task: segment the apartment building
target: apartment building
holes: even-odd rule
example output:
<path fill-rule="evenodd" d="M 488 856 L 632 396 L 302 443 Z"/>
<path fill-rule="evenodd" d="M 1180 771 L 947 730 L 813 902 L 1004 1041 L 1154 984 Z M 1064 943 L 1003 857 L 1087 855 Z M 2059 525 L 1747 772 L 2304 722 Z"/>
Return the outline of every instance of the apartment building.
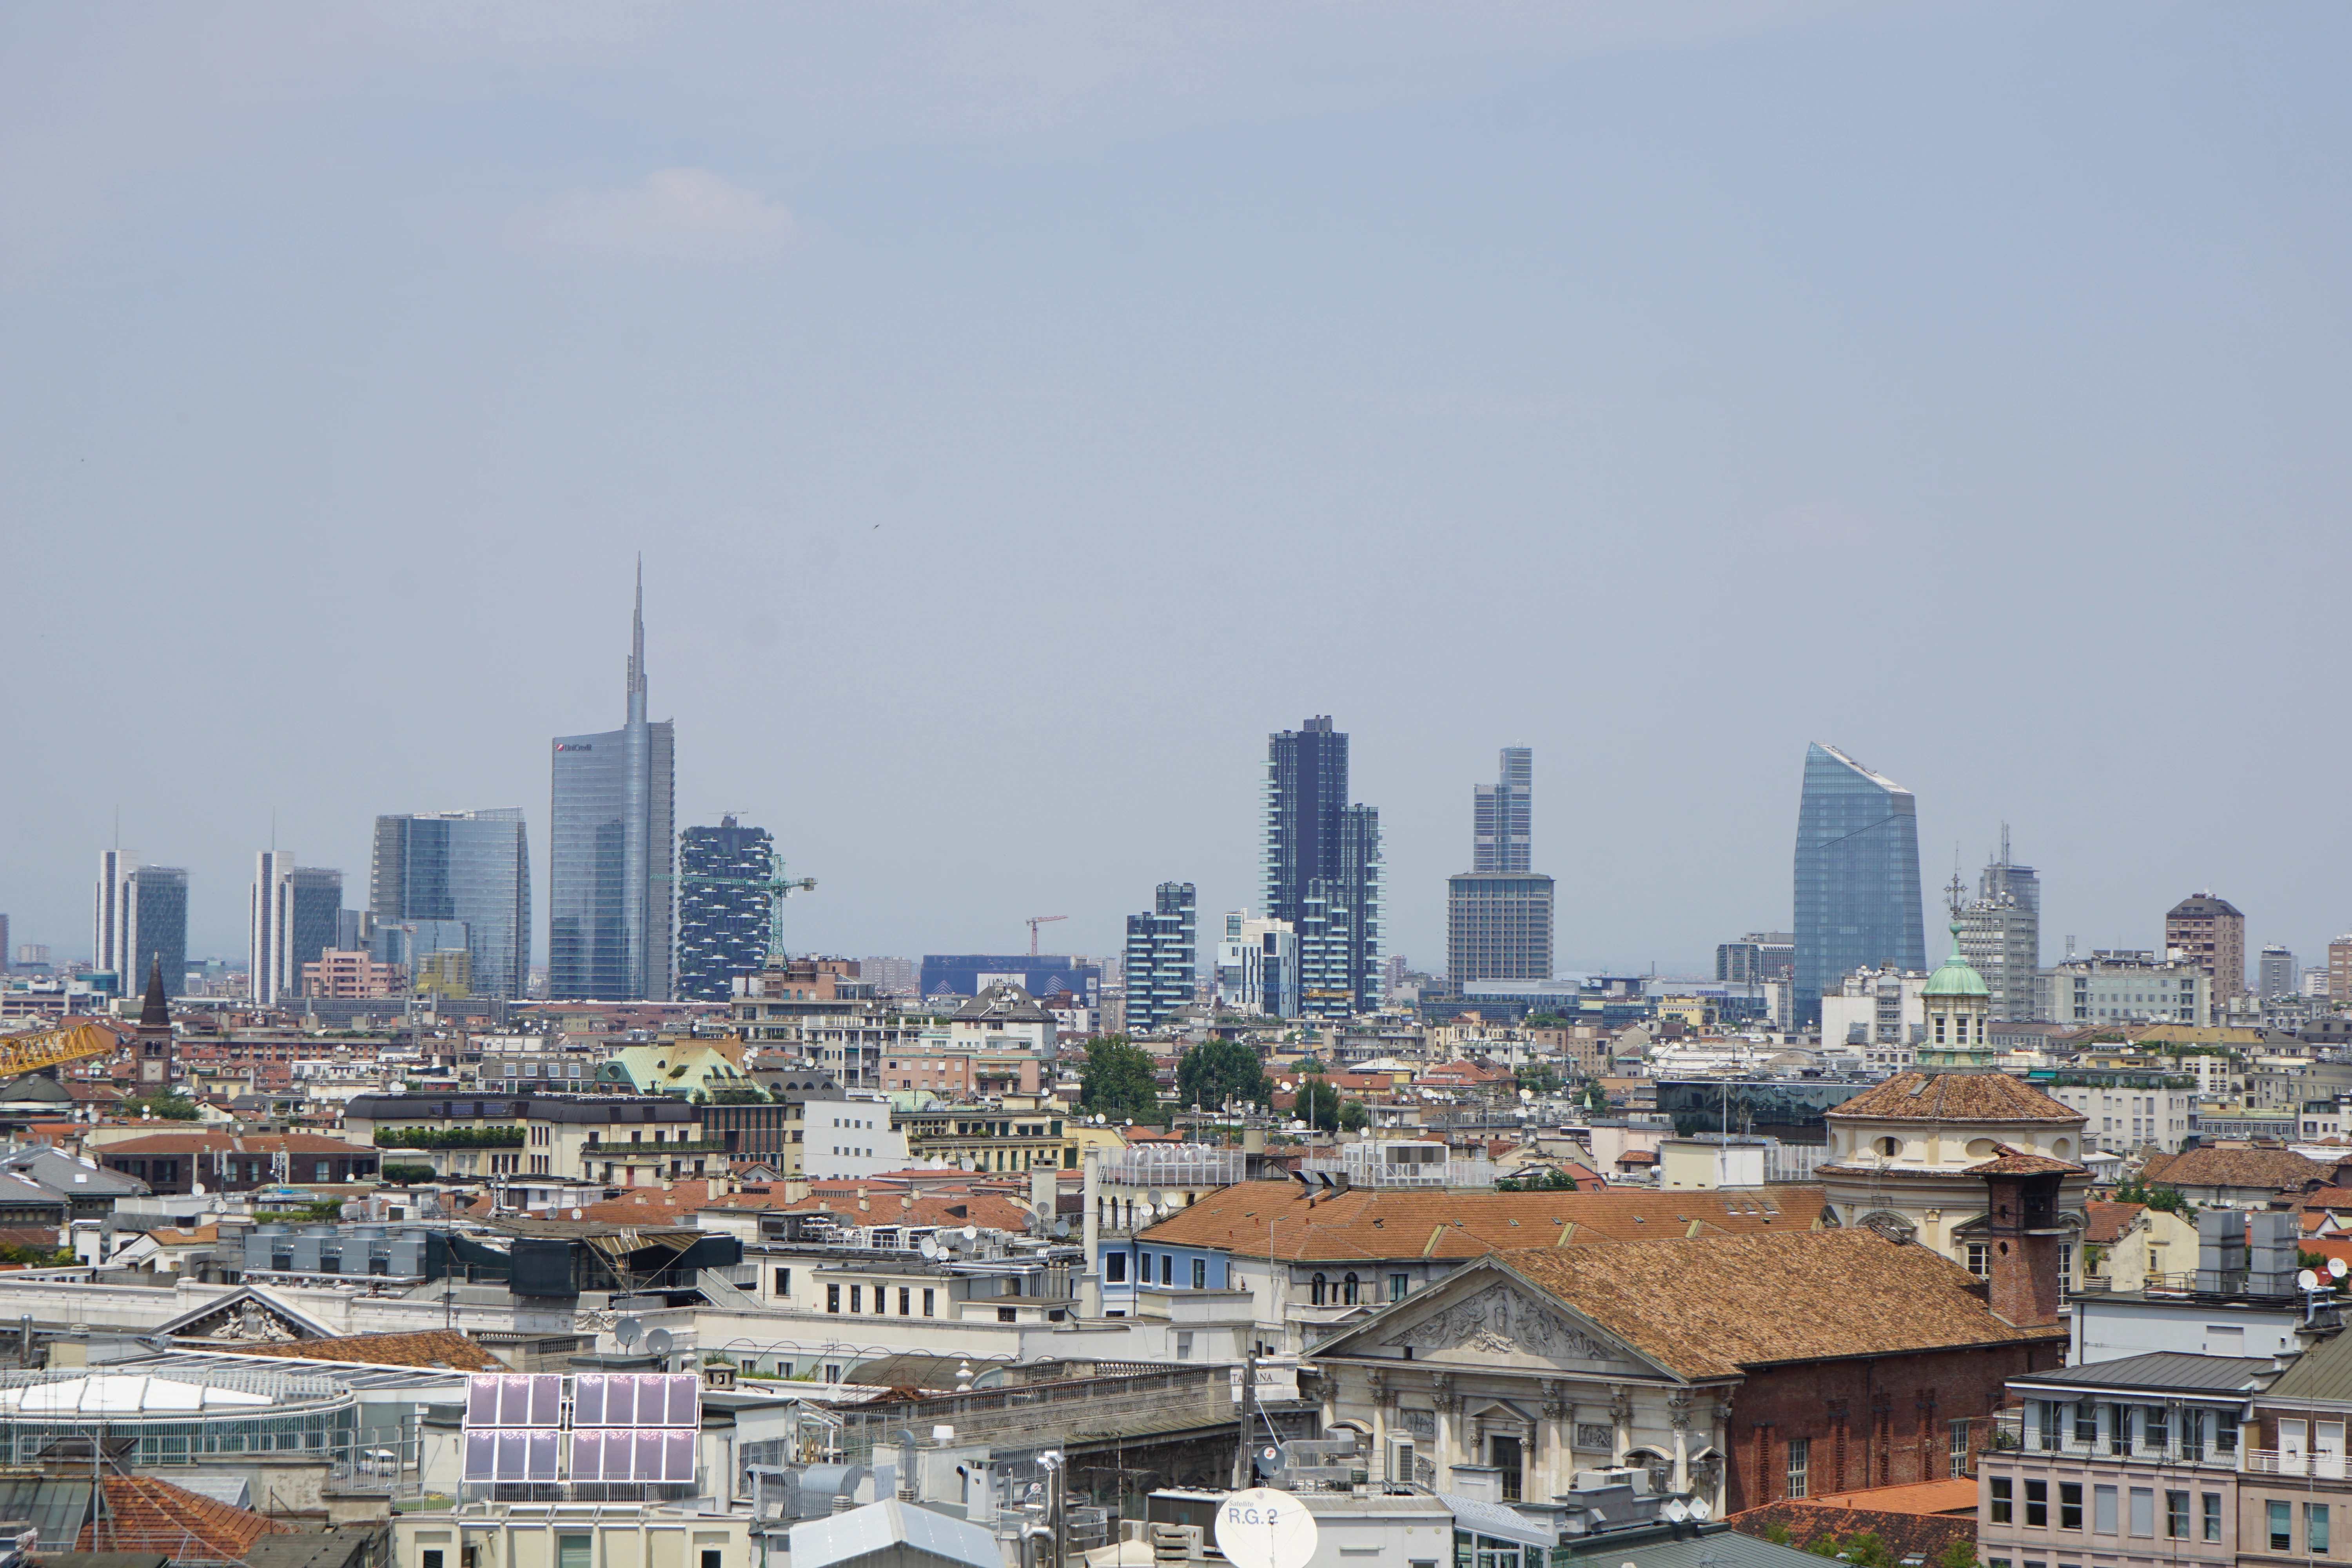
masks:
<path fill-rule="evenodd" d="M 551 1175 L 625 1187 L 703 1175 L 725 1163 L 726 1144 L 708 1139 L 702 1121 L 704 1109 L 668 1096 L 537 1094 L 493 1099 L 421 1092 L 356 1096 L 345 1110 L 345 1131 L 357 1142 L 376 1142 L 382 1131 L 385 1148 L 409 1148 L 434 1152 L 436 1167 L 455 1177 L 488 1174 Z"/>
<path fill-rule="evenodd" d="M 2011 1377 L 2006 1386 L 2021 1406 L 2003 1415 L 1995 1443 L 1979 1460 L 1979 1556 L 1990 1568 L 2117 1568 L 2161 1560 L 2171 1564 L 2236 1568 L 2242 1521 L 2240 1489 L 2245 1415 L 2257 1378 L 2273 1368 L 2268 1358 L 2156 1352 Z"/>

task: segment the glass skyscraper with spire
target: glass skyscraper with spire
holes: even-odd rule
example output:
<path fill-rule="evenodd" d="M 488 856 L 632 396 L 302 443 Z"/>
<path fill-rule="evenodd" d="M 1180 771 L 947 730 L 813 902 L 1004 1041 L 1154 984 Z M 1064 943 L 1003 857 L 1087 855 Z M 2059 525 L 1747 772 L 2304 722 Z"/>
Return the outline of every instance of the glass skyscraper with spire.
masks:
<path fill-rule="evenodd" d="M 1816 742 L 1807 750 L 1794 863 L 1794 1002 L 1800 1026 L 1819 1024 L 1822 991 L 1858 967 L 1888 964 L 1915 973 L 1926 970 L 1915 796 L 1910 792 L 1837 750 Z"/>
<path fill-rule="evenodd" d="M 670 1000 L 673 994 L 675 896 L 674 725 L 647 721 L 641 565 L 626 676 L 625 726 L 614 731 L 559 737 L 552 742 L 552 819 L 550 850 L 550 995 L 561 999 Z"/>

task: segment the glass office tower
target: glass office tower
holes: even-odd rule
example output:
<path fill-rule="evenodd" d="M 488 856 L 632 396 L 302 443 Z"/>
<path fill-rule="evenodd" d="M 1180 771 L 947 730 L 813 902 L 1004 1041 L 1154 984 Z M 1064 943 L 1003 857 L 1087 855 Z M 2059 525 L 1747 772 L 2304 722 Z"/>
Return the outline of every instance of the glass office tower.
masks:
<path fill-rule="evenodd" d="M 1328 716 L 1308 719 L 1300 730 L 1270 735 L 1265 780 L 1262 883 L 1266 919 L 1291 922 L 1300 937 L 1303 967 L 1312 948 L 1320 983 L 1301 993 L 1310 1013 L 1332 1017 L 1376 1007 L 1381 996 L 1380 909 L 1382 872 L 1378 809 L 1349 804 L 1349 736 L 1334 731 Z"/>
<path fill-rule="evenodd" d="M 626 681 L 626 718 L 620 731 L 555 738 L 552 743 L 552 825 L 551 852 L 550 994 L 566 999 L 669 1000 L 673 991 L 674 727 L 670 722 L 647 722 L 641 567 Z"/>
<path fill-rule="evenodd" d="M 1800 1026 L 1819 1024 L 1822 989 L 1859 967 L 1892 963 L 1908 972 L 1926 970 L 1915 800 L 1913 794 L 1833 748 L 1813 742 L 1807 752 L 1794 864 L 1795 1005 Z"/>
<path fill-rule="evenodd" d="M 124 991 L 159 966 L 165 996 L 179 997 L 185 992 L 188 881 L 185 868 L 141 866 L 129 872 L 124 900 L 130 931 L 123 944 L 128 963 L 121 984 Z"/>
<path fill-rule="evenodd" d="M 526 826 L 520 807 L 382 816 L 376 821 L 370 881 L 370 906 L 378 930 L 417 923 L 425 952 L 444 951 L 454 934 L 452 921 L 463 927 L 471 994 L 513 1001 L 524 997 L 530 960 L 530 893 Z M 414 958 L 400 961 L 415 970 Z"/>
<path fill-rule="evenodd" d="M 779 879 L 771 832 L 761 827 L 740 826 L 735 816 L 726 814 L 718 826 L 688 826 L 680 836 L 677 996 L 682 1000 L 728 1001 L 735 977 L 759 972 L 768 962 L 771 909 L 768 884 Z"/>
<path fill-rule="evenodd" d="M 1528 872 L 1531 865 L 1531 810 L 1532 750 L 1525 746 L 1502 749 L 1497 784 L 1475 785 L 1474 818 L 1474 873 Z"/>

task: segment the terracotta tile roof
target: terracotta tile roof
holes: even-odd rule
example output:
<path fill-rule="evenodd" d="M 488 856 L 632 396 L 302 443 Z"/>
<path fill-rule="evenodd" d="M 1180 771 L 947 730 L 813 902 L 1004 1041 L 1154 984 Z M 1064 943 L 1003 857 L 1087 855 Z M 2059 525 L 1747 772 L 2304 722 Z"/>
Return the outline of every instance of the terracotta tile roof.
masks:
<path fill-rule="evenodd" d="M 2074 1174 L 2086 1173 L 2085 1167 L 2066 1161 L 2016 1151 L 2004 1144 L 1996 1144 L 2000 1153 L 1995 1158 L 1967 1168 L 1963 1173 L 1978 1177 L 1996 1175 Z"/>
<path fill-rule="evenodd" d="M 1710 1234 L 1725 1235 L 1806 1229 L 1819 1223 L 1823 1197 L 1818 1186 L 1666 1192 L 1621 1188 L 1600 1192 L 1510 1193 L 1357 1189 L 1312 1201 L 1295 1184 L 1242 1183 L 1208 1194 L 1137 1237 L 1139 1243 L 1213 1247 L 1264 1258 L 1271 1242 L 1276 1256 L 1301 1261 L 1470 1258 L 1525 1247 L 1566 1247 Z"/>
<path fill-rule="evenodd" d="M 83 1526 L 77 1545 L 80 1552 L 161 1552 L 174 1559 L 207 1559 L 230 1563 L 242 1559 L 256 1542 L 267 1535 L 296 1533 L 293 1528 L 146 1475 L 117 1475 L 102 1479 L 107 1517 Z"/>
<path fill-rule="evenodd" d="M 1836 1545 L 1865 1531 L 1876 1534 L 1898 1560 L 1917 1558 L 1933 1564 L 1956 1542 L 1975 1552 L 1977 1526 L 1972 1511 L 1968 1517 L 1877 1510 L 1867 1506 L 1841 1507 L 1811 1499 L 1778 1501 L 1733 1514 L 1726 1521 L 1740 1534 L 1765 1539 L 1775 1525 L 1786 1530 L 1788 1546 L 1803 1551 L 1826 1539 Z M 1868 1492 L 1845 1495 L 1867 1499 Z"/>
<path fill-rule="evenodd" d="M 2084 1122 L 2086 1117 L 2022 1080 L 2002 1073 L 1902 1072 L 1825 1113 L 1832 1121 L 1843 1119 L 1955 1121 L 1977 1123 L 2023 1122 Z"/>
<path fill-rule="evenodd" d="M 2333 1185 L 2337 1167 L 2314 1161 L 2284 1149 L 2232 1149 L 2200 1147 L 2174 1155 L 2152 1154 L 2140 1172 L 2141 1180 L 2172 1186 L 2264 1188 L 2279 1192 L 2300 1191 L 2309 1184 Z"/>
<path fill-rule="evenodd" d="M 839 1194 L 814 1195 L 796 1203 L 776 1205 L 776 1212 L 799 1213 L 830 1212 L 855 1225 L 906 1225 L 920 1226 L 974 1226 L 1011 1231 L 1025 1231 L 1031 1223 L 1028 1209 L 1005 1198 L 980 1192 L 916 1195 L 910 1207 L 899 1204 L 900 1190 L 869 1193 L 869 1209 L 859 1210 L 856 1199 Z"/>
<path fill-rule="evenodd" d="M 2021 1331 L 1992 1315 L 1966 1268 L 1923 1247 L 1889 1240 L 1868 1229 L 1829 1229 L 1774 1235 L 1717 1236 L 1583 1249 L 1540 1249 L 1505 1253 L 1498 1261 L 1689 1380 L 1723 1378 L 1759 1365 L 1997 1344 L 2065 1341 L 2064 1325 Z"/>
<path fill-rule="evenodd" d="M 1970 1478 L 1958 1478 L 1891 1485 L 1813 1496 L 1803 1500 L 1818 1506 L 1874 1509 L 1879 1511 L 1937 1515 L 1975 1514 L 1979 1501 L 1978 1482 Z"/>
<path fill-rule="evenodd" d="M 2087 1244 L 2108 1245 L 2117 1241 L 2131 1223 L 2147 1206 L 2143 1204 L 2090 1200 L 2085 1205 L 2086 1224 L 2083 1239 Z"/>
<path fill-rule="evenodd" d="M 478 1341 L 448 1329 L 348 1336 L 310 1341 L 271 1342 L 239 1347 L 239 1353 L 428 1368 L 438 1361 L 457 1371 L 504 1372 L 512 1370 Z"/>

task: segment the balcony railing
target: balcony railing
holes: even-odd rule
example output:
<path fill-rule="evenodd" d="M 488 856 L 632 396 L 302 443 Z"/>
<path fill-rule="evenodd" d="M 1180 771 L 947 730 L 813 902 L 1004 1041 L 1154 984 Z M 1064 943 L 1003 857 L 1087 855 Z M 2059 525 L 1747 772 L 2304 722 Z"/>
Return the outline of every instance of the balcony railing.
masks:
<path fill-rule="evenodd" d="M 2249 1473 L 2336 1479 L 2347 1479 L 2345 1455 L 2331 1450 L 2297 1451 L 2250 1449 L 2245 1452 L 2243 1469 Z"/>
<path fill-rule="evenodd" d="M 2242 1449 L 2233 1441 L 2226 1447 L 2217 1441 L 2188 1442 L 2174 1436 L 2154 1444 L 2137 1430 L 2120 1452 L 2105 1432 L 2093 1438 L 2078 1437 L 2071 1422 L 2053 1433 L 2025 1423 L 2023 1411 L 2011 1409 L 1994 1413 L 1990 1447 L 2027 1456 L 2039 1455 L 2081 1460 L 2189 1466 L 2219 1470 L 2252 1469 L 2253 1451 Z M 2342 1474 L 2339 1458 L 2336 1471 L 2313 1474 Z"/>

